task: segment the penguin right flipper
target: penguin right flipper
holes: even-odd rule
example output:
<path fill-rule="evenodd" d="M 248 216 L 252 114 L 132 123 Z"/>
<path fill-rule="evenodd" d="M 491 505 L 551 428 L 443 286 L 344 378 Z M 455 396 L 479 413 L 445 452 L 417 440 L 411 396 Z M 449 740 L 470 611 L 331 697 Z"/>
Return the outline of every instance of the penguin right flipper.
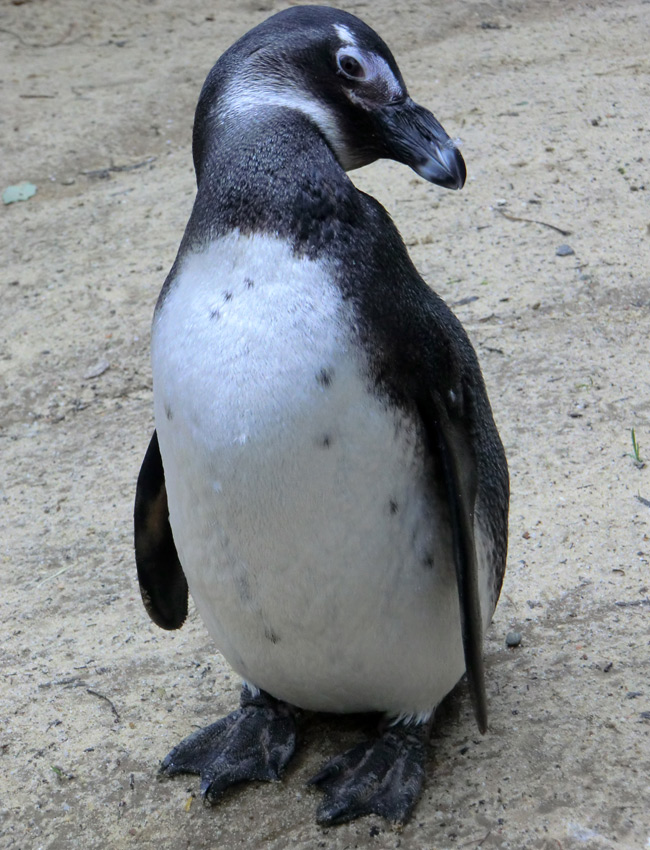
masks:
<path fill-rule="evenodd" d="M 473 390 L 469 382 L 462 382 L 461 386 L 447 392 L 448 401 L 443 400 L 440 393 L 428 391 L 418 406 L 431 448 L 436 456 L 442 477 L 448 511 L 461 619 L 462 640 L 468 683 L 477 724 L 482 734 L 487 730 L 487 705 L 483 653 L 483 621 L 479 591 L 474 519 L 478 486 L 477 463 L 471 429 L 474 416 Z"/>
<path fill-rule="evenodd" d="M 134 531 L 135 553 L 138 576 L 143 603 L 152 620 L 159 626 L 168 630 L 180 628 L 186 619 L 188 610 L 188 585 L 178 557 L 169 520 L 164 472 L 156 430 L 154 432 L 142 464 L 137 483 L 134 511 Z"/>

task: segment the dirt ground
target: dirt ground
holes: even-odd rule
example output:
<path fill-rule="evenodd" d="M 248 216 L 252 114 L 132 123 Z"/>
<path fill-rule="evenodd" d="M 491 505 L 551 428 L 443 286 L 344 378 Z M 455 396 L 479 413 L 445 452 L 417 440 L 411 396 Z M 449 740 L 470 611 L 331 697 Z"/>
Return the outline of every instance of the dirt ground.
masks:
<path fill-rule="evenodd" d="M 650 379 L 648 368 L 650 296 L 650 7 L 647 0 L 574 2 L 435 0 L 341 2 L 376 28 L 391 45 L 414 97 L 432 109 L 452 136 L 460 137 L 470 179 L 461 193 L 444 192 L 394 163 L 379 162 L 353 176 L 390 209 L 424 277 L 455 309 L 476 345 L 510 464 L 512 483 L 510 558 L 504 593 L 486 641 L 491 728 L 480 737 L 462 684 L 443 707 L 433 734 L 425 792 L 411 823 L 399 833 L 375 817 L 325 831 L 314 824 L 319 795 L 304 783 L 329 756 L 362 738 L 359 720 L 312 718 L 305 724 L 300 752 L 282 783 L 240 789 L 213 810 L 201 806 L 196 777 L 157 780 L 158 762 L 182 736 L 235 707 L 239 683 L 214 649 L 195 611 L 178 633 L 163 633 L 149 621 L 140 601 L 132 550 L 131 512 L 136 475 L 153 426 L 148 330 L 155 299 L 180 241 L 194 192 L 190 145 L 193 110 L 203 78 L 220 53 L 236 38 L 285 3 L 224 0 L 105 0 L 6 0 L 0 8 L 0 189 L 27 180 L 38 186 L 35 197 L 0 208 L 0 568 L 2 578 L 0 648 L 0 848 L 288 848 L 650 848 L 650 467 L 634 462 L 631 428 L 650 464 Z M 514 628 L 523 634 L 520 647 L 507 649 L 504 636 Z"/>

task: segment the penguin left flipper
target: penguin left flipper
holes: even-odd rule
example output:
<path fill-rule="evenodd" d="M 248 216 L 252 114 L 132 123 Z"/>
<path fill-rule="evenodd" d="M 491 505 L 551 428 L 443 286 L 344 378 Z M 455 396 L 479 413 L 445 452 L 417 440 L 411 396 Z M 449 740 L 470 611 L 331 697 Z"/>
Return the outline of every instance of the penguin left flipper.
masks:
<path fill-rule="evenodd" d="M 253 692 L 245 683 L 241 691 L 240 708 L 214 723 L 190 735 L 173 748 L 161 763 L 160 773 L 170 776 L 180 773 L 200 774 L 201 780 L 201 793 L 209 804 L 216 803 L 230 786 L 249 781 L 278 781 L 295 750 L 296 740 L 295 710 L 287 704 L 274 698 L 262 691 Z"/>
<path fill-rule="evenodd" d="M 168 630 L 180 628 L 186 619 L 188 611 L 188 585 L 178 557 L 169 520 L 164 471 L 156 431 L 154 431 L 138 477 L 134 510 L 134 533 L 135 553 L 140 589 L 144 605 L 152 620 L 159 626 Z"/>
<path fill-rule="evenodd" d="M 477 724 L 481 733 L 487 730 L 487 702 L 484 673 L 482 616 L 478 582 L 478 571 L 474 530 L 474 518 L 478 484 L 478 465 L 469 423 L 474 422 L 473 391 L 466 381 L 453 389 L 448 389 L 445 400 L 438 391 L 427 390 L 418 407 L 432 451 L 438 460 L 446 494 L 460 612 L 463 649 L 469 689 Z"/>
<path fill-rule="evenodd" d="M 441 527 L 447 528 L 451 559 L 454 567 L 459 605 L 462 642 L 469 689 L 479 730 L 484 733 L 487 727 L 487 705 L 483 656 L 483 625 L 499 597 L 482 601 L 479 592 L 479 568 L 475 535 L 477 504 L 489 506 L 487 536 L 498 550 L 493 563 L 483 567 L 494 572 L 493 586 L 500 587 L 505 561 L 506 517 L 500 515 L 500 504 L 507 505 L 507 475 L 476 355 L 459 321 L 439 297 L 430 290 L 408 259 L 401 241 L 388 241 L 377 249 L 384 266 L 401 256 L 405 269 L 394 292 L 397 305 L 392 311 L 368 297 L 363 305 L 367 312 L 373 311 L 374 335 L 369 342 L 376 354 L 374 376 L 380 391 L 410 413 L 420 433 L 425 456 L 430 459 L 428 482 L 430 495 L 441 512 Z M 377 222 L 384 223 L 385 212 L 376 205 Z"/>

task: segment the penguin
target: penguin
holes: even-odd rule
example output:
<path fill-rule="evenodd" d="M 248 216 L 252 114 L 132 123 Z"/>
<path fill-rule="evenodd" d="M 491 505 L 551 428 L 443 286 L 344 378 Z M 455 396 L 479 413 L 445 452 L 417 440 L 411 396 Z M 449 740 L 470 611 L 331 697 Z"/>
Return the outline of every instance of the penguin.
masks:
<path fill-rule="evenodd" d="M 395 59 L 384 41 L 357 17 L 327 6 L 295 6 L 279 12 L 244 35 L 219 58 L 202 87 L 192 135 L 197 194 L 179 250 L 156 305 L 151 331 L 155 429 L 138 477 L 134 512 L 136 564 L 143 602 L 152 620 L 164 629 L 180 628 L 188 612 L 188 591 L 217 648 L 243 680 L 239 709 L 181 741 L 162 761 L 162 774 L 199 773 L 203 798 L 212 804 L 236 783 L 279 779 L 294 753 L 301 712 L 378 713 L 377 735 L 332 758 L 309 782 L 323 793 L 316 820 L 327 826 L 374 813 L 396 823 L 406 823 L 424 787 L 427 735 L 436 706 L 466 673 L 479 730 L 486 731 L 487 713 L 482 641 L 499 597 L 506 561 L 509 490 L 508 468 L 475 352 L 459 320 L 418 274 L 386 209 L 354 186 L 346 172 L 381 158 L 396 159 L 441 188 L 461 189 L 467 176 L 463 158 L 433 114 L 411 99 Z"/>

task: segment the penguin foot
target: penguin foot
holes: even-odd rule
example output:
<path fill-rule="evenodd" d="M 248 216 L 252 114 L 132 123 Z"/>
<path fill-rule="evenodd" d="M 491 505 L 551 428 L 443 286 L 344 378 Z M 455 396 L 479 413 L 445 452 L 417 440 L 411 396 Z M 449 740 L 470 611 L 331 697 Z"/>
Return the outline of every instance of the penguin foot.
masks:
<path fill-rule="evenodd" d="M 296 727 L 293 709 L 287 704 L 279 701 L 262 691 L 254 695 L 245 684 L 242 688 L 239 709 L 216 722 L 190 735 L 173 748 L 161 763 L 160 773 L 170 776 L 180 773 L 201 774 L 201 792 L 205 800 L 211 804 L 215 803 L 230 786 L 243 782 L 256 780 L 277 781 L 295 751 Z"/>
<path fill-rule="evenodd" d="M 420 796 L 424 780 L 426 730 L 421 726 L 392 726 L 377 740 L 365 742 L 331 760 L 308 784 L 317 786 L 325 792 L 325 798 L 318 809 L 317 820 L 322 826 L 347 822 L 373 812 L 401 825 L 406 822 Z"/>

